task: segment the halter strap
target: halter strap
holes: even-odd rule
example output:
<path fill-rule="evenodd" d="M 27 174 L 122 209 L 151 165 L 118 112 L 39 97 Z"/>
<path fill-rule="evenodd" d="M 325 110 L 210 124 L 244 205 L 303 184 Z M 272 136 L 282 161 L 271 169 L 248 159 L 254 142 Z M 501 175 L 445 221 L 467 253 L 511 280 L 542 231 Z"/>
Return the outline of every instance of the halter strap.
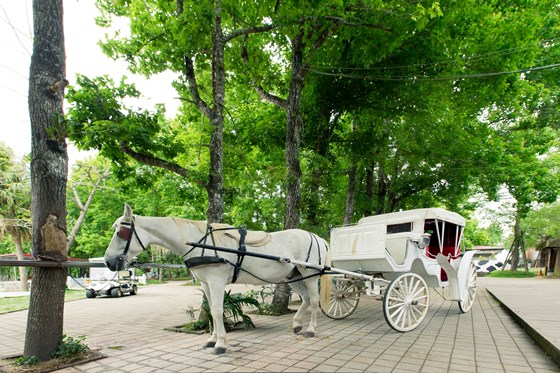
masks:
<path fill-rule="evenodd" d="M 132 239 L 132 235 L 134 235 L 138 241 L 140 245 L 145 252 L 146 248 L 140 239 L 136 231 L 134 224 L 134 217 L 130 223 L 126 222 L 121 222 L 121 225 L 127 225 L 131 227 L 127 229 L 130 229 L 132 233 L 126 240 L 127 241 L 123 254 L 124 255 L 126 256 L 130 248 L 130 246 Z"/>

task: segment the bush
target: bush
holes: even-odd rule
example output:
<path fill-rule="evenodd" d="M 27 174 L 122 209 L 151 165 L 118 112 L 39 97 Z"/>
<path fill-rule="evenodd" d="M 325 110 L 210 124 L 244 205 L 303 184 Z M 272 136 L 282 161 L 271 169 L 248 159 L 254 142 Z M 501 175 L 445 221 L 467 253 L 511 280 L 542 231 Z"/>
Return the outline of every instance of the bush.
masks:
<path fill-rule="evenodd" d="M 82 341 L 85 339 L 85 336 L 80 336 L 75 339 L 71 337 L 64 335 L 62 341 L 57 348 L 51 355 L 52 359 L 61 358 L 70 358 L 85 352 L 89 349 L 87 345 Z"/>
<path fill-rule="evenodd" d="M 224 307 L 223 320 L 226 331 L 231 331 L 236 325 L 243 325 L 247 329 L 256 328 L 250 317 L 244 312 L 243 307 L 246 306 L 256 308 L 261 315 L 262 313 L 262 307 L 258 300 L 249 293 L 244 294 L 238 293 L 231 294 L 231 290 L 224 293 Z M 209 332 L 213 326 L 213 322 L 208 301 L 206 297 L 203 297 L 201 308 L 201 316 L 198 320 L 185 325 L 186 329 L 191 331 L 196 330 L 202 330 Z M 191 309 L 186 311 L 193 317 L 194 313 Z"/>

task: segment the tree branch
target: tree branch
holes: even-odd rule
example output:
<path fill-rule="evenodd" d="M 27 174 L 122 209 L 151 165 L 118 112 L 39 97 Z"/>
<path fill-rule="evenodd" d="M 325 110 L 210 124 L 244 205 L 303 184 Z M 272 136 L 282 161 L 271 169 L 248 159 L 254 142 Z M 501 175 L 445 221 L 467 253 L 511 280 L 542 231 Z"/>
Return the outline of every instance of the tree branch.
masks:
<path fill-rule="evenodd" d="M 262 26 L 257 26 L 236 30 L 227 35 L 224 36 L 224 43 L 226 43 L 237 37 L 256 33 L 260 33 L 272 30 L 274 27 L 274 25 L 264 25 Z"/>
<path fill-rule="evenodd" d="M 254 84 L 255 89 L 261 99 L 269 102 L 281 108 L 286 109 L 287 109 L 288 101 L 284 99 L 265 91 L 260 85 Z"/>
<path fill-rule="evenodd" d="M 190 176 L 188 170 L 178 165 L 178 164 L 160 159 L 148 154 L 139 153 L 127 147 L 125 143 L 121 143 L 121 149 L 123 152 L 139 162 L 143 163 L 147 165 L 158 167 L 175 173 L 187 179 L 191 177 Z M 193 181 L 199 185 L 206 188 L 207 185 L 203 181 L 194 179 Z"/>
<path fill-rule="evenodd" d="M 194 65 L 192 60 L 189 56 L 184 56 L 185 73 L 188 83 L 189 89 L 193 102 L 196 106 L 205 116 L 211 120 L 212 111 L 208 105 L 200 96 L 196 79 L 194 71 Z"/>

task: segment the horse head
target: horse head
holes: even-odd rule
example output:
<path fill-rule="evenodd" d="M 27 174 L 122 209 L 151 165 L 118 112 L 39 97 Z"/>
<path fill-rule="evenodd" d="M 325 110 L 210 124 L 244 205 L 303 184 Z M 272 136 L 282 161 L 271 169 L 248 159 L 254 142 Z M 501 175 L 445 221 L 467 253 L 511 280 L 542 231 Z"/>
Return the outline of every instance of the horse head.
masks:
<path fill-rule="evenodd" d="M 127 268 L 129 261 L 141 252 L 144 248 L 144 246 L 140 239 L 138 232 L 138 228 L 135 224 L 134 218 L 131 207 L 125 203 L 123 216 L 118 218 L 113 225 L 115 229 L 113 236 L 106 250 L 104 257 L 107 267 L 112 271 L 119 271 Z"/>

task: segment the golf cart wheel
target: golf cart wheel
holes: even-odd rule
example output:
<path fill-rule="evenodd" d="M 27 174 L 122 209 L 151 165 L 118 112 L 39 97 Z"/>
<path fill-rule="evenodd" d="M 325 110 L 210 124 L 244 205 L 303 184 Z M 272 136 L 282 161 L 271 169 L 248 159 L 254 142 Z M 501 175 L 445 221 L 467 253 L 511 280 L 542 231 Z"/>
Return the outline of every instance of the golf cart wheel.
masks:
<path fill-rule="evenodd" d="M 344 319 L 353 313 L 356 309 L 359 303 L 360 291 L 358 281 L 338 276 L 327 276 L 330 277 L 330 290 L 330 300 L 325 304 L 321 304 L 320 307 L 323 313 L 328 317 L 334 319 Z"/>
<path fill-rule="evenodd" d="M 95 298 L 97 295 L 95 291 L 91 289 L 87 289 L 89 290 L 86 290 L 86 297 L 89 298 Z"/>
<path fill-rule="evenodd" d="M 383 311 L 386 322 L 395 330 L 401 332 L 406 332 L 411 331 L 420 325 L 427 313 L 429 305 L 429 289 L 424 279 L 416 273 L 403 273 L 394 279 L 387 287 L 384 294 L 383 303 Z"/>
<path fill-rule="evenodd" d="M 476 296 L 477 286 L 477 270 L 475 265 L 471 262 L 469 265 L 465 286 L 466 286 L 466 290 L 464 294 L 464 299 L 460 300 L 458 303 L 460 311 L 463 313 L 470 311 L 474 302 Z"/>
<path fill-rule="evenodd" d="M 121 297 L 122 297 L 123 294 L 121 289 L 119 288 L 114 288 L 112 289 L 111 290 L 111 296 L 116 298 Z"/>
<path fill-rule="evenodd" d="M 135 295 L 139 292 L 138 291 L 137 285 L 133 285 L 130 291 L 130 295 Z"/>

